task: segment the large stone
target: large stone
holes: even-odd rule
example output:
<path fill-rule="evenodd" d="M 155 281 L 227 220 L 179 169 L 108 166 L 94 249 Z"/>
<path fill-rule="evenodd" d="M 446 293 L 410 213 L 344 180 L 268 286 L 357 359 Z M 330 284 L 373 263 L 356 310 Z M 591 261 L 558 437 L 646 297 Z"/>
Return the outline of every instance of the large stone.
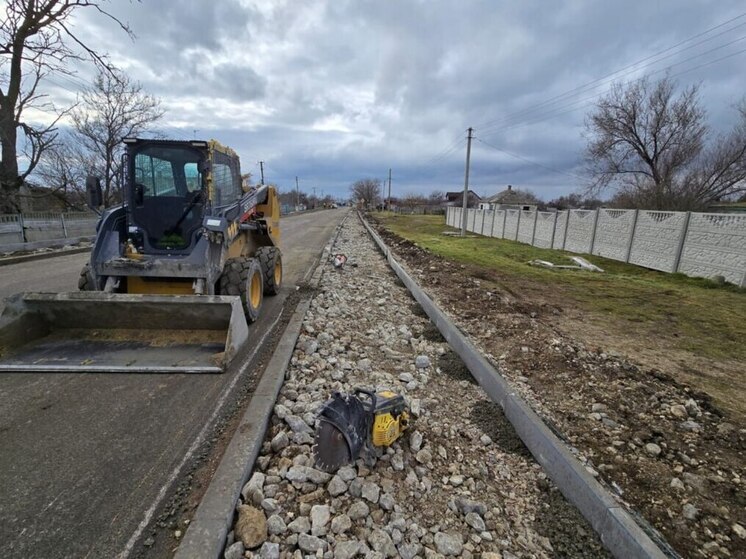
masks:
<path fill-rule="evenodd" d="M 285 421 L 294 433 L 312 433 L 313 431 L 305 421 L 300 417 L 296 415 L 289 415 L 284 418 Z"/>
<path fill-rule="evenodd" d="M 390 511 L 394 509 L 395 505 L 395 498 L 390 494 L 386 493 L 381 495 L 379 501 L 379 505 L 383 510 Z"/>
<path fill-rule="evenodd" d="M 285 475 L 285 477 L 288 481 L 300 483 L 306 482 L 308 479 L 308 475 L 307 471 L 310 469 L 305 466 L 291 466 Z"/>
<path fill-rule="evenodd" d="M 318 550 L 325 550 L 328 544 L 322 539 L 318 537 L 303 533 L 298 536 L 298 547 L 303 551 L 309 553 L 314 553 Z"/>
<path fill-rule="evenodd" d="M 482 532 L 486 530 L 485 521 L 475 512 L 471 512 L 466 515 L 465 520 L 468 525 L 478 532 Z"/>
<path fill-rule="evenodd" d="M 238 506 L 238 519 L 234 529 L 236 538 L 242 542 L 247 549 L 254 549 L 260 546 L 268 537 L 267 521 L 264 512 L 252 506 L 244 505 Z"/>
<path fill-rule="evenodd" d="M 357 476 L 354 466 L 344 466 L 338 470 L 336 475 L 343 481 L 348 482 L 354 480 Z"/>
<path fill-rule="evenodd" d="M 688 417 L 688 411 L 684 405 L 677 404 L 671 406 L 669 412 L 675 417 L 681 419 Z"/>
<path fill-rule="evenodd" d="M 459 556 L 463 549 L 463 538 L 461 534 L 454 532 L 450 533 L 439 532 L 435 534 L 434 540 L 437 552 L 446 556 Z"/>
<path fill-rule="evenodd" d="M 279 431 L 272 440 L 271 445 L 272 451 L 276 453 L 280 451 L 288 446 L 290 441 L 285 431 Z"/>
<path fill-rule="evenodd" d="M 422 547 L 419 543 L 415 542 L 409 543 L 404 543 L 398 546 L 399 555 L 403 559 L 414 559 L 421 551 Z"/>
<path fill-rule="evenodd" d="M 410 437 L 410 448 L 412 452 L 416 452 L 420 450 L 422 446 L 423 438 L 422 434 L 418 431 L 414 431 Z"/>

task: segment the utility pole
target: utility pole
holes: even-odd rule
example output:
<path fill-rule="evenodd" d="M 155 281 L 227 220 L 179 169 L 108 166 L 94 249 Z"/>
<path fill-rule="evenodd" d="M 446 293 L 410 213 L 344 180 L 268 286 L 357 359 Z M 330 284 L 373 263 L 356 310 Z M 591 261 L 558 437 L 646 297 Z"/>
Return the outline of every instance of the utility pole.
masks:
<path fill-rule="evenodd" d="M 467 218 L 468 198 L 469 182 L 470 160 L 471 143 L 473 136 L 472 137 L 473 128 L 469 127 L 468 129 L 467 146 L 465 170 L 465 181 L 462 208 L 462 221 L 461 232 L 460 234 L 462 237 L 466 235 Z"/>
<path fill-rule="evenodd" d="M 298 178 L 296 175 L 295 179 L 296 183 L 296 211 L 299 207 L 299 191 Z"/>
<path fill-rule="evenodd" d="M 313 192 L 313 208 L 315 209 L 317 204 L 316 193 L 316 187 L 314 187 L 312 188 Z"/>
<path fill-rule="evenodd" d="M 261 182 L 261 183 L 259 184 L 264 185 L 264 174 L 263 165 L 263 161 L 261 161 L 259 162 L 260 166 Z"/>
<path fill-rule="evenodd" d="M 389 168 L 388 181 L 388 202 L 387 206 L 390 211 L 391 199 L 391 168 Z"/>

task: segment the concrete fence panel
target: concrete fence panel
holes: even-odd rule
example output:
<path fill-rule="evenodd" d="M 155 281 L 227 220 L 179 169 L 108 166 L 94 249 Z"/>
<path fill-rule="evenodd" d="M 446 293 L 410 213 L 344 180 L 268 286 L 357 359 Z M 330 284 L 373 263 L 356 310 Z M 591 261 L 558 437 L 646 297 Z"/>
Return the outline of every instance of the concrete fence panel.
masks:
<path fill-rule="evenodd" d="M 536 216 L 536 212 L 530 211 L 525 211 L 521 210 L 521 217 L 519 225 L 519 229 L 517 239 L 520 242 L 532 245 L 534 228 L 534 223 Z"/>
<path fill-rule="evenodd" d="M 503 238 L 515 240 L 518 232 L 518 228 L 519 220 L 520 210 L 510 209 L 506 210 L 505 223 Z"/>
<path fill-rule="evenodd" d="M 495 219 L 494 224 L 492 230 L 492 237 L 502 238 L 505 226 L 506 212 L 505 210 L 495 210 Z"/>
<path fill-rule="evenodd" d="M 475 210 L 474 232 L 481 235 L 483 232 L 484 220 L 485 214 L 485 210 Z"/>
<path fill-rule="evenodd" d="M 557 214 L 556 212 L 538 212 L 536 216 L 536 222 L 533 245 L 542 248 L 552 248 L 554 230 L 555 228 L 555 221 Z"/>
<path fill-rule="evenodd" d="M 580 253 L 590 253 L 593 240 L 593 236 L 595 224 L 596 212 L 591 210 L 571 210 L 569 213 L 564 249 L 568 251 Z"/>
<path fill-rule="evenodd" d="M 569 216 L 569 211 L 561 211 L 563 212 L 558 212 L 555 224 L 554 240 L 551 248 L 562 250 L 564 249 L 565 245 L 567 230 L 567 224 Z"/>
<path fill-rule="evenodd" d="M 626 261 L 635 226 L 635 210 L 599 209 L 593 254 L 616 260 Z"/>
<path fill-rule="evenodd" d="M 467 225 L 466 229 L 470 232 L 474 232 L 474 223 L 476 218 L 476 214 L 477 210 L 475 209 L 467 209 Z"/>
<path fill-rule="evenodd" d="M 485 210 L 483 230 L 481 234 L 485 236 L 492 236 L 492 229 L 494 225 L 495 211 L 493 210 Z"/>
<path fill-rule="evenodd" d="M 6 215 L 0 215 L 0 246 L 15 243 L 24 242 L 22 223 L 18 214 L 8 214 Z"/>
<path fill-rule="evenodd" d="M 728 281 L 746 288 L 746 215 L 697 213 L 691 214 L 680 260 L 678 271 L 691 276 L 712 277 L 721 274 Z"/>
<path fill-rule="evenodd" d="M 688 217 L 687 212 L 675 212 L 639 210 L 630 255 L 630 263 L 666 272 L 675 272 L 678 256 Z"/>

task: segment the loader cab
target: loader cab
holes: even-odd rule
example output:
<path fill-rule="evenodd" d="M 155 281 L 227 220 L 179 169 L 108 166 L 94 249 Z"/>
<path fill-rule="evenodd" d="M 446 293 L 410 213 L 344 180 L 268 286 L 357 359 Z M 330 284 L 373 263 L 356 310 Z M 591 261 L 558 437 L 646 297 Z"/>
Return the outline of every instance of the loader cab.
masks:
<path fill-rule="evenodd" d="M 185 142 L 127 139 L 127 183 L 128 236 L 139 252 L 154 254 L 162 253 L 175 254 L 186 254 L 190 252 L 201 235 L 202 220 L 209 203 L 205 178 L 208 167 L 207 142 Z"/>

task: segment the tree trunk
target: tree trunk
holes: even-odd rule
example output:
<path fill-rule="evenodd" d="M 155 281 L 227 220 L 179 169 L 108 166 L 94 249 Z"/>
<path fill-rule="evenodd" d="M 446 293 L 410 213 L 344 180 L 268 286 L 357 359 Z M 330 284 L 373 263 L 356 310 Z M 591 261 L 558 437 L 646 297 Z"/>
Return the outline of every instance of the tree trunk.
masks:
<path fill-rule="evenodd" d="M 18 202 L 18 192 L 21 186 L 21 182 L 18 175 L 17 150 L 16 151 L 17 129 L 12 106 L 3 106 L 0 110 L 0 141 L 2 145 L 2 161 L 0 161 L 0 213 L 17 213 L 20 209 Z"/>

